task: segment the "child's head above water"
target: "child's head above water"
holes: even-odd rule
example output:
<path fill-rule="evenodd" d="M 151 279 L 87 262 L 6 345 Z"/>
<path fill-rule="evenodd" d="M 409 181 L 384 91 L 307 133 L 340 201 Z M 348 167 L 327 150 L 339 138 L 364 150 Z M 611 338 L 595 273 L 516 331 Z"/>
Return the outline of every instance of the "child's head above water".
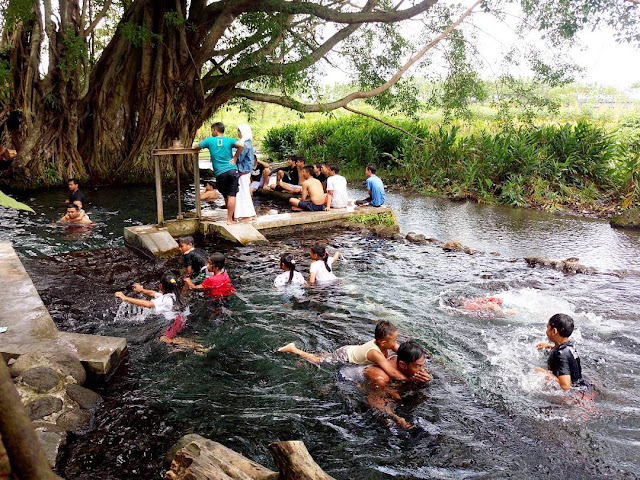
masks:
<path fill-rule="evenodd" d="M 209 257 L 209 263 L 211 267 L 211 272 L 216 270 L 220 271 L 224 270 L 224 267 L 226 258 L 224 254 L 219 252 L 216 252 Z"/>
<path fill-rule="evenodd" d="M 160 288 L 163 294 L 174 294 L 175 298 L 176 304 L 181 305 L 181 301 L 179 292 L 181 287 L 181 279 L 171 271 L 166 271 L 163 275 L 160 280 Z"/>
<path fill-rule="evenodd" d="M 296 269 L 296 263 L 293 255 L 289 253 L 284 253 L 280 258 L 280 265 L 283 270 L 290 272 L 289 278 L 287 283 L 291 283 Z"/>
<path fill-rule="evenodd" d="M 184 237 L 180 237 L 178 241 L 179 247 L 182 252 L 182 253 L 186 253 L 188 250 L 194 246 L 194 240 L 192 236 L 182 236 Z"/>
<path fill-rule="evenodd" d="M 547 327 L 547 335 L 550 340 L 555 341 L 554 337 L 558 336 L 563 338 L 567 338 L 573 333 L 574 327 L 574 323 L 573 319 L 569 315 L 563 314 L 555 314 L 549 319 Z"/>
<path fill-rule="evenodd" d="M 318 242 L 314 244 L 311 248 L 311 255 L 312 259 L 317 260 L 323 260 L 325 264 L 327 271 L 332 272 L 328 262 L 328 254 L 324 245 Z"/>
<path fill-rule="evenodd" d="M 395 344 L 397 340 L 398 335 L 398 331 L 397 327 L 388 321 L 381 321 L 377 323 L 375 330 L 375 339 L 379 346 L 386 348 L 392 348 Z"/>

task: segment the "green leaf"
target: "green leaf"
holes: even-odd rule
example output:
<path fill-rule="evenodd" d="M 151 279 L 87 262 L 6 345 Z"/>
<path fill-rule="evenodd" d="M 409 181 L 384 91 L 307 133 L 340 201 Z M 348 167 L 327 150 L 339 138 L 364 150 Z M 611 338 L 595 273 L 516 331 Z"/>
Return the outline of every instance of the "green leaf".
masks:
<path fill-rule="evenodd" d="M 12 198 L 0 191 L 0 206 L 19 210 L 23 210 L 35 213 L 33 209 L 27 205 L 16 200 Z"/>

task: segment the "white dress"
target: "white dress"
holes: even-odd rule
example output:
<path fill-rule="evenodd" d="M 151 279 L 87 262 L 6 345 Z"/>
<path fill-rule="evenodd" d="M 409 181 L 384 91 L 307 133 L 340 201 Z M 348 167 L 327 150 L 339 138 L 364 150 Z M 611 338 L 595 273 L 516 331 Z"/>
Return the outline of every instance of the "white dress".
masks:
<path fill-rule="evenodd" d="M 250 173 L 245 174 L 241 174 L 239 178 L 239 187 L 237 195 L 236 194 L 235 218 L 243 218 L 256 216 L 256 212 L 254 207 L 252 198 L 250 192 Z"/>
<path fill-rule="evenodd" d="M 327 270 L 324 260 L 318 260 L 313 262 L 310 267 L 310 273 L 315 273 L 315 281 L 317 284 L 330 282 L 337 279 L 334 273 Z M 327 262 L 330 268 L 332 267 L 333 263 L 333 257 L 328 257 Z"/>
<path fill-rule="evenodd" d="M 274 287 L 284 287 L 288 285 L 303 285 L 305 282 L 304 278 L 300 272 L 296 271 L 295 270 L 292 280 L 290 284 L 288 283 L 290 275 L 290 272 L 284 272 L 280 274 L 275 278 L 274 283 Z"/>

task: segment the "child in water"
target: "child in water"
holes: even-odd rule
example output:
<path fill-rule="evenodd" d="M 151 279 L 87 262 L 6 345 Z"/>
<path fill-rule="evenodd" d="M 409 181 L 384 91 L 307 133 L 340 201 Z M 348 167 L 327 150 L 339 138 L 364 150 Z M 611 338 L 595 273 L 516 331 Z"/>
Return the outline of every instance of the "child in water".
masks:
<path fill-rule="evenodd" d="M 194 239 L 190 236 L 179 237 L 178 245 L 183 257 L 186 269 L 186 276 L 192 279 L 193 283 L 197 285 L 202 283 L 205 279 L 207 275 L 207 263 L 208 255 L 204 250 L 194 247 Z"/>
<path fill-rule="evenodd" d="M 312 260 L 314 260 L 310 267 L 309 285 L 326 283 L 337 279 L 331 268 L 334 262 L 338 260 L 343 255 L 339 252 L 337 252 L 330 258 L 325 246 L 320 243 L 316 243 L 311 249 L 310 255 Z"/>
<path fill-rule="evenodd" d="M 280 268 L 285 272 L 280 274 L 274 279 L 274 287 L 284 287 L 288 285 L 303 285 L 305 282 L 304 278 L 300 272 L 296 271 L 296 263 L 292 254 L 283 254 L 280 259 Z"/>
<path fill-rule="evenodd" d="M 591 384 L 582 377 L 580 359 L 572 341 L 568 340 L 574 329 L 574 322 L 572 318 L 565 314 L 555 314 L 549 319 L 546 330 L 546 334 L 549 340 L 554 343 L 542 342 L 536 345 L 538 349 L 552 349 L 548 358 L 548 366 L 547 370 L 540 367 L 536 367 L 536 371 L 543 372 L 548 375 L 553 375 L 552 378 L 556 380 L 562 389 L 566 391 L 572 388 L 579 388 L 587 390 L 591 389 Z"/>
<path fill-rule="evenodd" d="M 153 313 L 161 314 L 168 320 L 172 321 L 165 331 L 163 337 L 170 339 L 174 338 L 184 327 L 186 323 L 186 317 L 176 310 L 181 309 L 182 305 L 179 293 L 178 278 L 172 272 L 168 271 L 161 278 L 158 291 L 146 289 L 140 284 L 134 283 L 133 288 L 137 293 L 141 293 L 153 299 L 151 300 L 129 297 L 121 291 L 115 292 L 114 297 L 121 299 L 123 301 L 140 307 L 153 309 Z"/>
<path fill-rule="evenodd" d="M 397 352 L 399 347 L 397 342 L 398 330 L 393 324 L 387 321 L 379 321 L 375 327 L 374 339 L 362 345 L 350 345 L 344 346 L 329 354 L 321 354 L 309 353 L 297 348 L 293 342 L 282 347 L 276 352 L 285 353 L 293 353 L 315 364 L 326 363 L 349 363 L 366 366 L 376 364 L 392 379 L 405 381 L 409 380 L 426 382 L 430 380 L 430 375 L 425 372 L 420 372 L 413 378 L 409 378 L 396 369 L 387 359 L 391 352 Z"/>
<path fill-rule="evenodd" d="M 185 282 L 190 289 L 204 290 L 207 297 L 220 298 L 225 297 L 234 293 L 235 289 L 232 284 L 227 272 L 224 268 L 225 262 L 225 255 L 219 252 L 217 252 L 208 258 L 207 265 L 208 271 L 214 273 L 209 276 L 201 283 L 197 286 L 190 278 L 185 278 Z"/>

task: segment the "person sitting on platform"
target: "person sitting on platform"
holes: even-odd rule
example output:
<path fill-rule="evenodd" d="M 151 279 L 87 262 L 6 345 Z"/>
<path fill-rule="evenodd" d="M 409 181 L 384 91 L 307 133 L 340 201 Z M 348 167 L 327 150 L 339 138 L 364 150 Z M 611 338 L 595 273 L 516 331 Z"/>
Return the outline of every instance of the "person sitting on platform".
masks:
<path fill-rule="evenodd" d="M 253 195 L 254 191 L 258 189 L 263 188 L 268 186 L 268 182 L 271 172 L 268 163 L 258 159 L 256 155 L 254 155 L 253 169 L 251 173 L 250 193 Z"/>
<path fill-rule="evenodd" d="M 314 177 L 320 181 L 323 187 L 323 190 L 326 194 L 327 177 L 322 171 L 322 163 L 318 162 L 314 164 Z"/>
<path fill-rule="evenodd" d="M 78 204 L 82 205 L 80 201 L 75 201 L 67 206 L 67 212 L 58 222 L 73 224 L 93 224 L 90 218 L 84 212 L 79 206 Z"/>
<path fill-rule="evenodd" d="M 305 160 L 303 156 L 293 156 L 289 158 L 290 170 L 280 170 L 277 177 L 275 189 L 294 194 L 300 194 L 302 189 L 302 171 L 305 166 Z M 291 165 L 293 159 L 293 167 Z"/>
<path fill-rule="evenodd" d="M 327 197 L 325 210 L 328 211 L 332 208 L 343 208 L 347 207 L 348 201 L 347 183 L 345 178 L 338 174 L 339 170 L 339 166 L 336 164 L 323 164 L 322 168 L 323 172 L 327 177 Z"/>
<path fill-rule="evenodd" d="M 323 189 L 320 181 L 313 177 L 314 166 L 305 166 L 302 170 L 302 195 L 300 199 L 296 198 L 290 198 L 289 201 L 292 206 L 293 211 L 324 211 L 324 201 L 325 199 Z"/>
<path fill-rule="evenodd" d="M 226 297 L 234 293 L 235 289 L 232 284 L 227 272 L 224 268 L 225 262 L 225 255 L 219 252 L 212 255 L 208 260 L 207 267 L 209 272 L 213 272 L 213 274 L 207 277 L 201 284 L 197 285 L 188 278 L 184 279 L 187 286 L 192 289 L 204 290 L 206 296 L 214 298 L 219 298 Z"/>
<path fill-rule="evenodd" d="M 205 184 L 205 188 L 203 192 L 200 193 L 200 197 L 201 201 L 214 201 L 221 197 L 219 193 L 214 187 L 213 182 L 207 181 Z"/>
<path fill-rule="evenodd" d="M 365 199 L 356 201 L 356 205 L 372 205 L 370 206 L 378 207 L 384 204 L 386 198 L 384 186 L 382 181 L 376 174 L 376 165 L 368 165 L 365 170 L 365 173 L 367 177 L 367 181 L 368 197 Z"/>

